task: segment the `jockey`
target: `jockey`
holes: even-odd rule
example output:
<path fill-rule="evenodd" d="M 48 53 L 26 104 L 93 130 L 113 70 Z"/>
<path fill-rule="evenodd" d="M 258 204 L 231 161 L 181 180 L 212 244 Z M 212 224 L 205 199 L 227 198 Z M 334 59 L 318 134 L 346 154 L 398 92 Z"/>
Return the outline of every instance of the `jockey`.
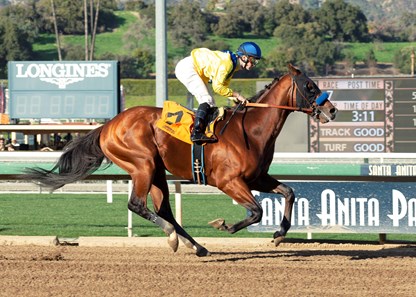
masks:
<path fill-rule="evenodd" d="M 199 104 L 197 112 L 196 110 L 194 127 L 191 136 L 191 140 L 198 143 L 215 142 L 216 138 L 210 138 L 205 135 L 205 130 L 208 123 L 207 116 L 209 115 L 211 108 L 215 107 L 215 102 L 211 90 L 208 89 L 208 83 L 212 83 L 212 90 L 219 95 L 230 98 L 236 102 L 241 102 L 245 103 L 247 99 L 237 92 L 229 88 L 232 76 L 237 71 L 242 69 L 249 70 L 256 66 L 261 57 L 261 49 L 255 42 L 244 42 L 239 47 L 235 53 L 228 51 L 213 51 L 206 48 L 197 48 L 192 51 L 190 56 L 186 57 L 178 62 L 175 69 L 175 74 L 178 79 L 196 99 Z"/>

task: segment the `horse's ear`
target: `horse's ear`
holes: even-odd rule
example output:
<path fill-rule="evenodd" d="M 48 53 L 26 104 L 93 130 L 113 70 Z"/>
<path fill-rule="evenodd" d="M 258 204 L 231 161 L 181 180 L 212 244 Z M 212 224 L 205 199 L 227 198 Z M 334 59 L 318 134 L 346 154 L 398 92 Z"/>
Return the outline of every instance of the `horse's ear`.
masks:
<path fill-rule="evenodd" d="M 302 72 L 300 70 L 296 68 L 290 63 L 288 65 L 289 72 L 294 75 L 298 75 Z"/>

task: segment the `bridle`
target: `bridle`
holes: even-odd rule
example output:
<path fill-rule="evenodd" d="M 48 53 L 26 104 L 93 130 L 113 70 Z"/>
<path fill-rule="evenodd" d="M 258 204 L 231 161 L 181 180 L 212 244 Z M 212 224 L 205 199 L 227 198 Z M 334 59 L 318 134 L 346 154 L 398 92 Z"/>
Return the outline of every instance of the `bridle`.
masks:
<path fill-rule="evenodd" d="M 243 102 L 239 102 L 238 106 L 234 110 L 230 117 L 221 130 L 219 135 L 222 135 L 231 120 L 234 116 L 237 110 L 241 110 L 241 108 L 248 107 L 273 108 L 294 111 L 299 111 L 307 114 L 311 116 L 316 117 L 320 114 L 319 106 L 315 103 L 318 99 L 322 97 L 322 93 L 317 99 L 316 97 L 310 100 L 300 91 L 298 79 L 300 77 L 290 74 L 291 80 L 291 87 L 289 91 L 291 95 L 290 99 L 291 105 L 279 105 L 266 103 L 248 102 L 244 104 Z M 247 148 L 249 148 L 249 145 L 244 125 L 244 119 L 247 112 L 247 108 L 245 108 L 243 117 L 242 118 L 242 123 L 243 133 Z M 277 80 L 265 87 L 270 90 L 273 85 L 278 83 L 280 79 L 275 79 Z M 300 76 L 305 78 L 304 89 L 310 81 L 304 74 Z M 266 96 L 268 92 L 267 91 L 261 94 L 260 98 Z M 302 99 L 301 104 L 297 102 L 299 97 Z M 321 100 L 321 104 L 326 101 L 327 97 L 323 100 Z M 308 106 L 304 107 L 304 102 L 306 102 Z M 295 98 L 295 91 L 296 93 L 296 101 Z"/>
<path fill-rule="evenodd" d="M 299 111 L 307 114 L 314 118 L 318 118 L 321 111 L 320 109 L 324 103 L 328 98 L 328 93 L 322 91 L 320 95 L 309 100 L 304 93 L 300 91 L 298 79 L 299 79 L 299 76 L 305 81 L 303 85 L 304 89 L 307 89 L 307 84 L 312 81 L 303 74 L 300 75 L 294 75 L 290 74 L 291 80 L 291 87 L 289 91 L 291 94 L 289 101 L 292 105 L 280 105 L 265 103 L 250 102 L 244 103 L 242 101 L 238 103 L 230 117 L 221 130 L 220 133 L 222 135 L 228 125 L 230 121 L 234 116 L 236 112 L 242 108 L 244 108 L 244 114 L 242 118 L 242 126 L 243 134 L 247 148 L 249 149 L 249 144 L 247 136 L 244 125 L 244 119 L 248 109 L 243 107 L 277 108 L 278 109 L 294 111 Z M 270 90 L 273 85 L 278 83 L 281 80 L 276 78 L 272 83 L 265 87 Z M 259 100 L 268 94 L 268 90 L 260 95 Z M 319 90 L 319 88 L 313 83 L 314 90 Z M 299 96 L 302 100 L 299 105 L 298 102 L 297 103 Z M 307 107 L 303 107 L 305 102 L 307 103 Z M 296 93 L 296 101 L 295 98 L 295 91 Z"/>
<path fill-rule="evenodd" d="M 289 100 L 292 103 L 289 105 L 278 105 L 266 103 L 246 103 L 245 107 L 259 107 L 276 108 L 286 110 L 297 111 L 305 113 L 314 117 L 318 115 L 320 112 L 317 107 L 316 101 L 324 102 L 328 98 L 327 93 L 321 93 L 321 95 L 315 99 L 310 100 L 306 97 L 304 93 L 300 91 L 299 83 L 304 80 L 303 89 L 307 87 L 309 80 L 305 75 L 295 76 L 290 74 L 292 82 L 291 88 L 290 90 L 291 96 Z M 302 99 L 298 102 L 298 98 Z M 295 91 L 296 93 L 296 101 L 295 98 Z M 313 100 L 315 102 L 310 102 Z"/>

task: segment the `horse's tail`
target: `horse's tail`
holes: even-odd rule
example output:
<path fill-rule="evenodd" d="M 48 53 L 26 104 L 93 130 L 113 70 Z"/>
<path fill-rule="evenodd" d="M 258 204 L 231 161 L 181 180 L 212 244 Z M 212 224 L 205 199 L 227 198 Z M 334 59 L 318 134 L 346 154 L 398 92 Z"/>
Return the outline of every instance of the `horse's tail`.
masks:
<path fill-rule="evenodd" d="M 55 190 L 69 183 L 72 183 L 84 179 L 90 175 L 100 167 L 104 159 L 108 160 L 108 165 L 112 164 L 105 156 L 100 147 L 99 141 L 102 127 L 100 127 L 91 131 L 87 134 L 70 142 L 65 146 L 64 151 L 52 169 L 48 170 L 39 167 L 26 169 L 23 178 L 26 180 L 31 180 L 39 182 L 42 185 Z"/>

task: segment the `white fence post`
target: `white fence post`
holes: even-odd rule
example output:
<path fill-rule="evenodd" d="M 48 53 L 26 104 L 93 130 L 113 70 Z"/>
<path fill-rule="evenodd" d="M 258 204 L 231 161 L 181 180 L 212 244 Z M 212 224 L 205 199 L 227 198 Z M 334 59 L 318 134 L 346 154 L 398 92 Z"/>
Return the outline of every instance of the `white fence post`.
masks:
<path fill-rule="evenodd" d="M 181 226 L 182 226 L 182 212 L 181 187 L 181 183 L 180 181 L 176 181 L 174 182 L 175 186 L 175 215 L 177 223 Z"/>
<path fill-rule="evenodd" d="M 108 180 L 106 181 L 107 195 L 107 203 L 112 203 L 113 201 L 112 180 Z"/>
<path fill-rule="evenodd" d="M 129 209 L 128 212 L 128 221 L 127 225 L 128 237 L 132 237 L 133 236 L 132 231 L 132 213 Z M 132 182 L 130 179 L 128 182 L 128 199 L 129 201 L 133 188 Z"/>

